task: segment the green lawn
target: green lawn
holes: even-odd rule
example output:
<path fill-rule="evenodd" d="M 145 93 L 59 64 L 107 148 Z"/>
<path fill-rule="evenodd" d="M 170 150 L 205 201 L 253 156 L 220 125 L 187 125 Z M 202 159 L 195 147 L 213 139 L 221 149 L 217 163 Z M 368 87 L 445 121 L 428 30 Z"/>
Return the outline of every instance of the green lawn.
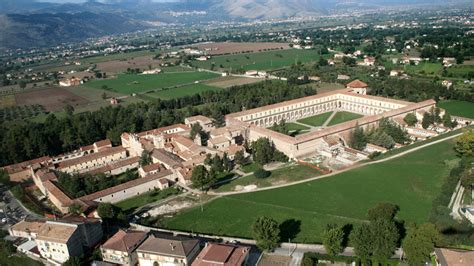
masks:
<path fill-rule="evenodd" d="M 271 190 L 223 197 L 212 201 L 205 205 L 202 213 L 198 207 L 184 211 L 177 216 L 162 221 L 163 225 L 168 228 L 197 232 L 246 237 L 252 237 L 251 226 L 257 217 L 264 215 L 272 217 L 281 223 L 292 218 L 301 222 L 300 231 L 293 240 L 299 242 L 321 242 L 322 233 L 328 223 L 348 224 L 365 222 L 367 210 L 380 202 L 390 202 L 398 205 L 400 210 L 396 218 L 404 220 L 408 225 L 412 222 L 421 223 L 427 220 L 434 198 L 438 194 L 443 183 L 443 178 L 447 176 L 453 164 L 457 159 L 453 150 L 453 140 L 436 144 L 395 159 L 381 163 L 361 167 L 350 171 L 326 178 L 292 186 Z"/>
<path fill-rule="evenodd" d="M 310 128 L 299 124 L 289 122 L 285 124 L 288 126 L 288 131 L 289 129 L 288 135 L 293 136 L 294 136 L 308 132 Z M 268 129 L 275 130 L 273 126 Z"/>
<path fill-rule="evenodd" d="M 197 84 L 193 84 L 180 87 L 176 88 L 165 89 L 157 92 L 147 93 L 146 95 L 154 98 L 167 99 L 179 98 L 180 97 L 192 95 L 200 93 L 207 91 L 217 91 L 222 89 L 220 88 L 211 86 L 199 83 Z"/>
<path fill-rule="evenodd" d="M 472 65 L 458 65 L 451 67 L 447 68 L 448 75 L 449 74 L 450 74 L 454 77 L 463 78 L 468 78 L 470 72 L 474 72 L 474 66 Z"/>
<path fill-rule="evenodd" d="M 331 126 L 349 121 L 361 118 L 364 116 L 359 114 L 343 111 L 338 111 L 328 124 L 328 126 Z"/>
<path fill-rule="evenodd" d="M 237 179 L 229 183 L 223 185 L 217 188 L 216 191 L 224 192 L 225 191 L 234 191 L 236 186 L 256 185 L 259 187 L 268 187 L 276 184 L 285 183 L 301 180 L 317 176 L 322 174 L 319 171 L 310 167 L 301 165 L 293 165 L 286 167 L 282 168 L 272 171 L 270 176 L 266 178 L 262 179 L 257 178 L 253 175 L 245 176 Z"/>
<path fill-rule="evenodd" d="M 173 195 L 179 194 L 179 190 L 175 188 L 171 187 L 163 190 L 152 191 L 123 201 L 119 202 L 115 205 L 123 211 L 128 212 L 132 211 L 137 208 L 145 205 L 151 203 L 161 200 Z"/>
<path fill-rule="evenodd" d="M 435 75 L 440 74 L 440 73 L 443 68 L 442 64 L 440 63 L 422 62 L 417 65 L 407 65 L 406 64 L 405 69 L 408 73 L 415 74 L 422 74 Z"/>
<path fill-rule="evenodd" d="M 252 164 L 243 165 L 240 169 L 242 172 L 246 173 L 250 173 L 255 171 L 260 168 L 260 166 L 254 162 L 250 163 Z"/>
<path fill-rule="evenodd" d="M 438 107 L 439 107 L 446 110 L 452 115 L 464 117 L 474 119 L 474 103 L 465 101 L 452 100 L 448 100 L 446 101 L 442 101 L 438 103 Z"/>
<path fill-rule="evenodd" d="M 165 88 L 181 85 L 194 83 L 196 81 L 211 79 L 220 76 L 216 74 L 207 72 L 198 72 L 186 72 L 168 73 L 145 75 L 119 74 L 115 79 L 93 80 L 87 83 L 87 87 L 97 88 L 101 89 L 104 85 L 108 87 L 113 91 L 126 94 L 137 93 L 156 89 Z"/>
<path fill-rule="evenodd" d="M 210 69 L 212 64 L 214 64 L 216 69 L 229 69 L 236 70 L 240 69 L 249 70 L 267 70 L 276 69 L 292 65 L 299 60 L 303 63 L 320 60 L 317 50 L 305 50 L 289 49 L 287 50 L 279 50 L 264 52 L 219 56 L 213 57 L 209 60 L 205 61 L 196 61 L 192 62 L 193 66 Z"/>
<path fill-rule="evenodd" d="M 298 120 L 298 122 L 309 125 L 314 126 L 322 126 L 327 119 L 331 116 L 332 112 L 327 112 L 325 113 L 306 118 Z"/>

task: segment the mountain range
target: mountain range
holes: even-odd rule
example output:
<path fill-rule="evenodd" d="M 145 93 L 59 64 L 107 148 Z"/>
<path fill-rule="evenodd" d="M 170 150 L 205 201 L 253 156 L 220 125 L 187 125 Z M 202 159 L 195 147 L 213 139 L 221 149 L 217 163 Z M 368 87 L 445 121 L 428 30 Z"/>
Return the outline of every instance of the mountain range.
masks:
<path fill-rule="evenodd" d="M 179 12 L 186 11 L 206 11 L 206 15 L 197 15 L 199 20 L 242 20 L 271 19 L 310 15 L 314 16 L 330 14 L 337 10 L 358 10 L 400 5 L 441 4 L 465 2 L 471 8 L 474 4 L 469 0 L 90 0 L 86 1 L 61 3 L 30 0 L 0 0 L 0 47 L 11 48 L 54 45 L 59 43 L 83 40 L 87 38 L 133 31 L 150 27 L 157 22 L 165 23 L 174 22 L 192 22 L 192 16 L 172 16 L 169 11 Z"/>

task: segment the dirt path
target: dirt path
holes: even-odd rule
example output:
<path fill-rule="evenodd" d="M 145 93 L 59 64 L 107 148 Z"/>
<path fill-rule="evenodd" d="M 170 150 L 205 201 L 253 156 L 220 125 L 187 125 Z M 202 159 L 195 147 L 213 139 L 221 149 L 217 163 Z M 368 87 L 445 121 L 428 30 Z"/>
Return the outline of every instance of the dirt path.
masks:
<path fill-rule="evenodd" d="M 397 158 L 416 151 L 447 140 L 455 138 L 463 134 L 461 133 L 451 136 L 438 140 L 419 146 L 397 154 L 387 158 L 375 161 L 358 164 L 352 166 L 338 171 L 335 171 L 329 174 L 323 175 L 302 180 L 284 184 L 269 187 L 259 188 L 249 191 L 242 191 L 220 192 L 211 192 L 213 191 L 208 192 L 209 195 L 220 196 L 235 195 L 239 194 L 250 193 L 275 189 L 304 183 L 309 182 L 320 179 L 326 178 L 332 176 L 364 166 L 381 163 L 390 160 Z"/>

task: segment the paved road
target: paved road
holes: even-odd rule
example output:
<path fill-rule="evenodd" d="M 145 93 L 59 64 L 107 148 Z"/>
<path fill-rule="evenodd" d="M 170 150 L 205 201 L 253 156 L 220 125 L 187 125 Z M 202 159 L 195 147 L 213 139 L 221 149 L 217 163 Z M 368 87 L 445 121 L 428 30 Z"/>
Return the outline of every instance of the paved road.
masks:
<path fill-rule="evenodd" d="M 451 139 L 455 138 L 463 134 L 461 133 L 454 135 L 422 145 L 408 150 L 384 159 L 363 163 L 354 165 L 350 167 L 340 170 L 332 172 L 328 174 L 314 177 L 303 180 L 288 183 L 269 187 L 258 188 L 253 190 L 245 191 L 216 192 L 212 191 L 208 192 L 209 195 L 219 196 L 234 195 L 239 194 L 250 193 L 258 191 L 262 191 L 275 189 L 285 187 L 308 182 L 329 177 L 364 166 L 381 163 L 390 160 L 397 158 L 416 151 L 445 141 Z"/>
<path fill-rule="evenodd" d="M 41 216 L 30 211 L 21 204 L 11 193 L 5 185 L 0 185 L 0 197 L 1 203 L 0 203 L 3 213 L 0 213 L 0 218 L 6 218 L 8 223 L 1 223 L 2 229 L 7 230 L 12 225 L 27 217 L 36 218 L 41 218 Z"/>

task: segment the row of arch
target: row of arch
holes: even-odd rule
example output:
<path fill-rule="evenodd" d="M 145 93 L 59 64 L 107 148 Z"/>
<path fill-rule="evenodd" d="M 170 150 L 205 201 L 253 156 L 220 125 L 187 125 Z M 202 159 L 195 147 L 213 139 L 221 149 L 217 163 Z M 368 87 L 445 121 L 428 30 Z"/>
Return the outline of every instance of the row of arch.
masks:
<path fill-rule="evenodd" d="M 356 103 L 341 101 L 335 101 L 322 104 L 307 107 L 297 110 L 293 110 L 256 119 L 249 121 L 251 124 L 256 125 L 262 127 L 270 127 L 284 119 L 284 120 L 289 121 L 293 121 L 323 113 L 331 111 L 340 110 L 348 111 L 365 115 L 373 115 L 381 113 L 387 111 L 382 108 L 379 108 Z"/>

